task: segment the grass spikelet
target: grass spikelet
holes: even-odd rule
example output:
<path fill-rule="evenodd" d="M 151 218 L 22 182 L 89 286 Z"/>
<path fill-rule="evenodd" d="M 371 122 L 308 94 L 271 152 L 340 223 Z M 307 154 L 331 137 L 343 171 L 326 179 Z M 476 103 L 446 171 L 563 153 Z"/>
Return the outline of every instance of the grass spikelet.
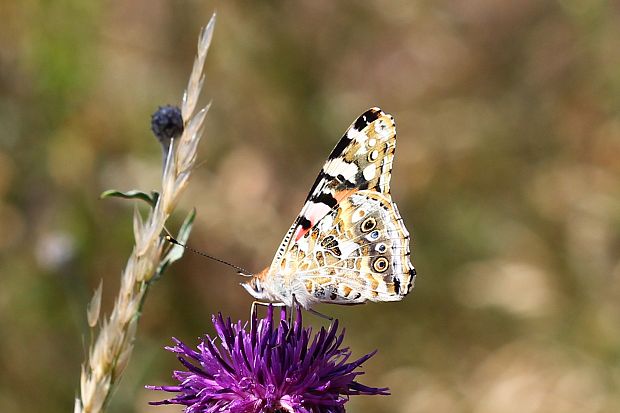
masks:
<path fill-rule="evenodd" d="M 196 150 L 202 134 L 202 127 L 209 106 L 196 112 L 196 107 L 204 80 L 204 64 L 213 34 L 215 14 L 200 34 L 197 53 L 186 91 L 183 96 L 182 109 L 184 124 L 184 130 L 180 138 L 174 139 L 168 149 L 163 172 L 160 196 L 147 217 L 143 219 L 138 210 L 134 215 L 133 225 L 135 244 L 125 268 L 122 272 L 120 287 L 110 316 L 101 320 L 99 328 L 88 351 L 88 359 L 83 363 L 80 381 L 80 393 L 74 403 L 74 413 L 98 413 L 104 411 L 114 387 L 128 363 L 130 358 L 136 334 L 138 320 L 145 295 L 153 278 L 162 264 L 164 245 L 161 234 L 167 220 L 187 185 L 190 174 L 196 159 Z M 95 327 L 99 319 L 101 296 L 101 283 L 87 309 L 87 316 L 90 327 Z"/>

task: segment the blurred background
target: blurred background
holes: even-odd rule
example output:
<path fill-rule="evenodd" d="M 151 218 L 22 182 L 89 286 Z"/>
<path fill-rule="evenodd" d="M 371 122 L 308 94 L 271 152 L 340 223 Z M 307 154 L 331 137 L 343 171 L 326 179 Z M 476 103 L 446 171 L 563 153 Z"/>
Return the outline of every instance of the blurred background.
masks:
<path fill-rule="evenodd" d="M 189 244 L 256 272 L 268 265 L 328 154 L 351 122 L 368 107 L 379 106 L 396 117 L 399 136 L 391 190 L 414 240 L 414 262 L 419 274 L 415 290 L 402 302 L 349 307 L 323 306 L 318 310 L 340 318 L 355 356 L 380 350 L 366 365 L 364 384 L 391 387 L 392 397 L 354 397 L 348 405 L 351 412 L 617 412 L 620 404 L 620 4 L 602 0 L 523 1 L 461 0 L 429 1 L 189 1 L 155 0 L 91 2 L 67 0 L 0 2 L 0 224 L 0 412 L 71 412 L 89 335 L 84 311 L 98 280 L 104 279 L 104 312 L 109 313 L 132 242 L 132 201 L 97 199 L 103 189 L 158 189 L 162 153 L 149 131 L 150 115 L 161 104 L 178 104 L 192 65 L 198 32 L 217 8 L 218 20 L 208 63 L 204 104 L 212 98 L 197 168 L 175 219 L 176 225 L 193 206 L 199 214 Z M 205 332 L 212 333 L 210 314 L 220 311 L 236 319 L 247 319 L 251 300 L 232 270 L 194 255 L 186 255 L 151 289 L 138 332 L 136 349 L 109 412 L 174 412 L 182 409 L 147 406 L 165 395 L 144 390 L 144 384 L 170 384 L 176 358 L 162 349 L 174 336 L 193 344 Z M 307 314 L 306 321 L 319 327 L 323 321 Z"/>

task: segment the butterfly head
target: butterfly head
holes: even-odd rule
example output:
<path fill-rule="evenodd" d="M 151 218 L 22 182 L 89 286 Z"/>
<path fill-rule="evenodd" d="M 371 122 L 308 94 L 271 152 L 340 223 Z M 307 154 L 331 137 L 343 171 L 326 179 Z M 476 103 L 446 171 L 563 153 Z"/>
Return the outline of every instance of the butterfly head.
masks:
<path fill-rule="evenodd" d="M 247 292 L 255 298 L 259 300 L 268 298 L 268 294 L 265 289 L 264 279 L 267 269 L 257 274 L 252 275 L 250 280 L 240 284 L 245 288 Z"/>

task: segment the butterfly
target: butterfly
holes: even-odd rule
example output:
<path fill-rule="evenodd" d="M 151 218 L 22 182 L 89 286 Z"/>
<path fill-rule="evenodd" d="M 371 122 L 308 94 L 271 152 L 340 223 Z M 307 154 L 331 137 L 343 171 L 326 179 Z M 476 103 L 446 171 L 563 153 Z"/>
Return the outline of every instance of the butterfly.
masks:
<path fill-rule="evenodd" d="M 410 261 L 410 237 L 390 193 L 390 181 L 396 141 L 395 119 L 378 108 L 371 108 L 361 115 L 349 128 L 332 151 L 312 187 L 302 209 L 283 239 L 270 266 L 255 274 L 243 286 L 255 299 L 292 307 L 296 303 L 308 310 L 317 303 L 360 304 L 369 301 L 399 301 L 412 289 L 416 272 Z"/>

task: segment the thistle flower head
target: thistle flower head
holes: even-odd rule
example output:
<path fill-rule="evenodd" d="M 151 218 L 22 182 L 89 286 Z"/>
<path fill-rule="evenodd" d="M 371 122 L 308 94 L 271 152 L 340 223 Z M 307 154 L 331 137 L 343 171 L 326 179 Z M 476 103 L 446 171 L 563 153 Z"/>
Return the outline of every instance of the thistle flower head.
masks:
<path fill-rule="evenodd" d="M 339 333 L 337 320 L 326 329 L 322 328 L 313 336 L 311 328 L 302 328 L 301 309 L 297 310 L 296 320 L 290 325 L 286 318 L 286 310 L 281 310 L 279 321 L 273 322 L 273 307 L 269 306 L 265 319 L 259 319 L 253 314 L 249 332 L 241 322 L 233 323 L 219 314 L 212 319 L 218 337 L 205 336 L 195 351 L 175 338 L 175 345 L 166 349 L 175 353 L 186 370 L 175 371 L 173 376 L 180 384 L 173 386 L 146 386 L 150 389 L 178 393 L 175 397 L 150 404 L 178 404 L 186 406 L 185 413 L 206 413 L 223 412 L 242 413 L 251 412 L 278 413 L 282 412 L 305 413 L 345 412 L 344 406 L 350 395 L 388 395 L 387 388 L 372 388 L 359 383 L 354 379 L 362 373 L 357 368 L 372 356 L 374 352 L 350 362 L 350 348 L 340 348 L 344 338 L 344 331 Z"/>
<path fill-rule="evenodd" d="M 153 133 L 162 144 L 169 144 L 169 140 L 179 136 L 183 133 L 184 126 L 180 108 L 175 106 L 165 105 L 167 106 L 160 107 L 151 115 L 151 129 Z"/>

